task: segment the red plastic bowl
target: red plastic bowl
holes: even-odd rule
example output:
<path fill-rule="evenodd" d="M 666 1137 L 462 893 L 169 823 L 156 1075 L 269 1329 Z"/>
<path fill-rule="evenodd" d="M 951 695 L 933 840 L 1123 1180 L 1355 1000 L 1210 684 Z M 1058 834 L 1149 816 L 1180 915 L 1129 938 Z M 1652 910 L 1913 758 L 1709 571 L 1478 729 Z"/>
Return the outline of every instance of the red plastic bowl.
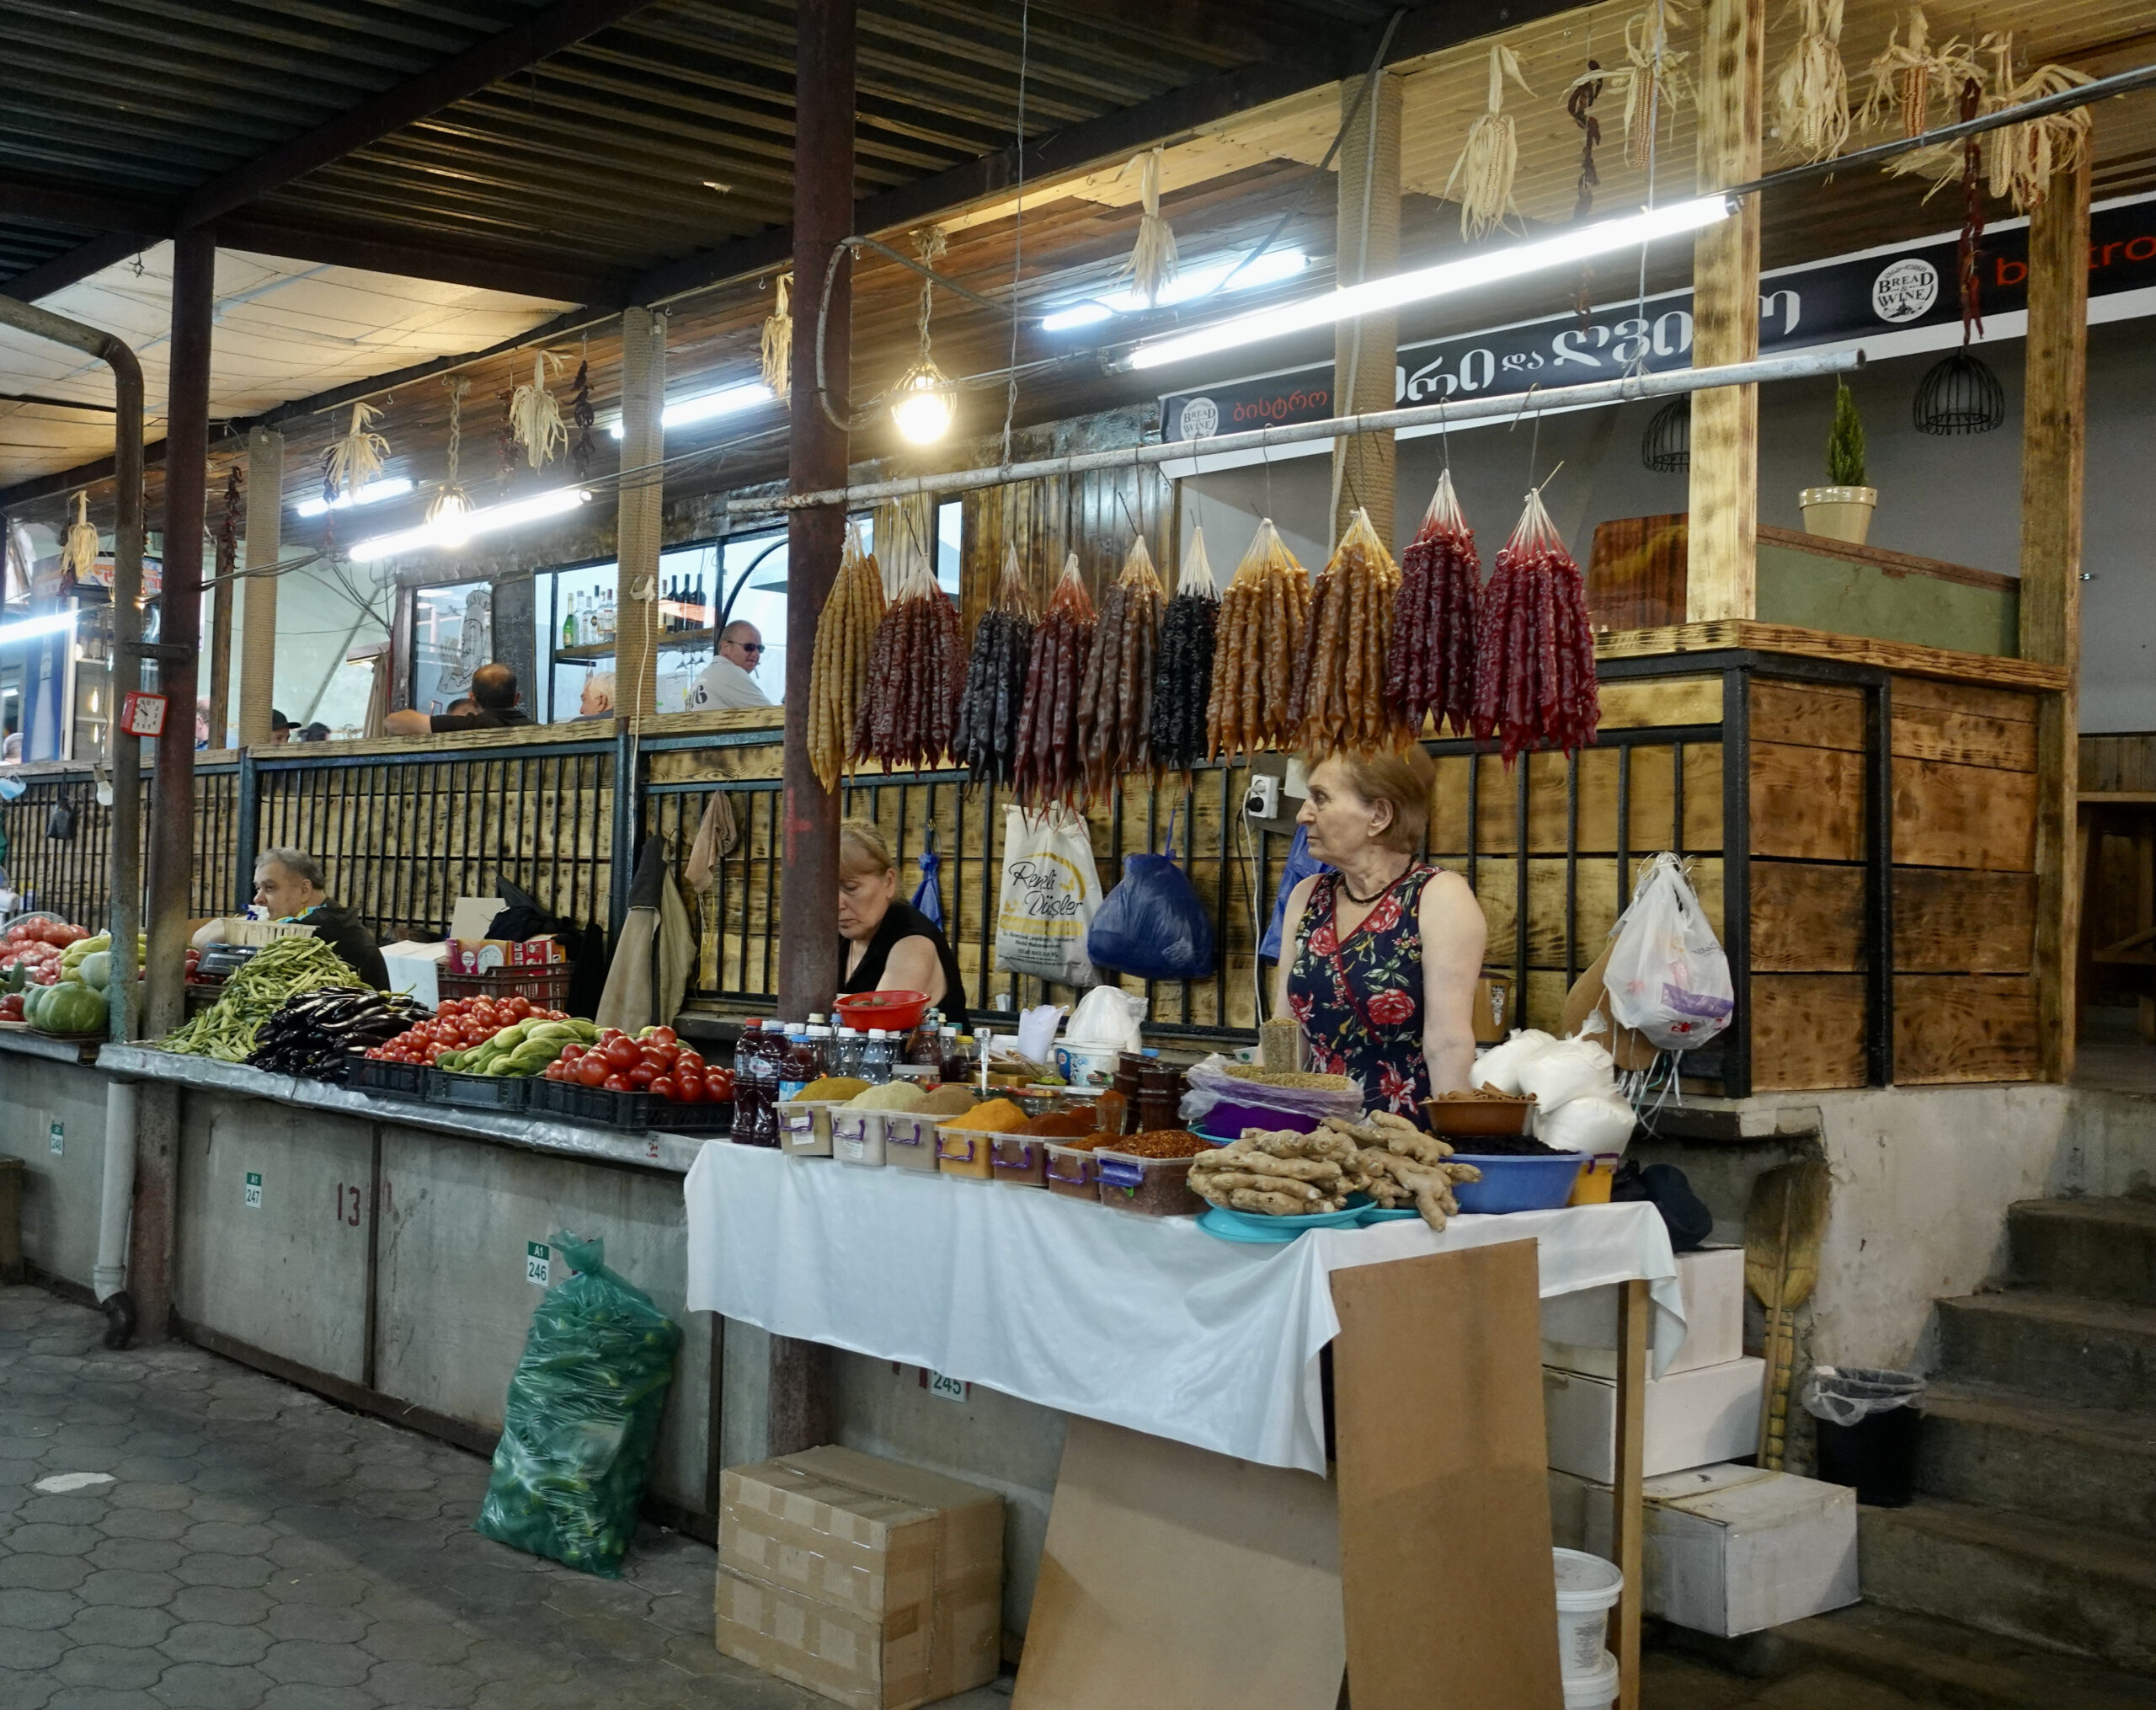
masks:
<path fill-rule="evenodd" d="M 921 1023 L 931 1003 L 926 994 L 914 991 L 886 990 L 841 997 L 833 1007 L 844 1024 L 857 1030 L 878 1029 L 908 1033 Z"/>

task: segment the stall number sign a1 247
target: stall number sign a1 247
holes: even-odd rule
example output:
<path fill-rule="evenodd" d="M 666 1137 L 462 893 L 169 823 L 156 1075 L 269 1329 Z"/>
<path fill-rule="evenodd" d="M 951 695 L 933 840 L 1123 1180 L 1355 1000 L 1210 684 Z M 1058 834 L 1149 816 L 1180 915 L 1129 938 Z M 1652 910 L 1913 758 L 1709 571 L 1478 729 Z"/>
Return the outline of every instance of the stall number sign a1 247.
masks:
<path fill-rule="evenodd" d="M 263 1207 L 263 1178 L 259 1173 L 248 1172 L 244 1174 L 243 1204 L 245 1209 L 258 1210 Z"/>

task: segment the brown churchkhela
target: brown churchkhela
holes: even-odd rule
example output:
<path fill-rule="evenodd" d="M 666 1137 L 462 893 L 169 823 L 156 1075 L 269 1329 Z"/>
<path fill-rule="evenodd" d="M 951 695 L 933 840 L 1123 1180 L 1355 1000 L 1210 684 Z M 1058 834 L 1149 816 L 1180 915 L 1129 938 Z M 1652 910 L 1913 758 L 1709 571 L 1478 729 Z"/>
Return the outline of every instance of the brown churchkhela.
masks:
<path fill-rule="evenodd" d="M 1120 774 L 1152 770 L 1150 732 L 1155 660 L 1165 593 L 1142 537 L 1133 541 L 1122 575 L 1103 596 L 1077 711 L 1086 790 L 1089 798 L 1105 799 Z"/>
<path fill-rule="evenodd" d="M 880 571 L 874 557 L 863 550 L 857 531 L 850 528 L 841 565 L 819 621 L 813 657 L 808 745 L 810 760 L 825 789 L 836 789 L 868 680 L 871 651 L 885 608 Z"/>
<path fill-rule="evenodd" d="M 1071 553 L 1053 595 L 1045 617 L 1033 633 L 1019 729 L 1014 786 L 1022 805 L 1033 810 L 1055 804 L 1072 804 L 1081 799 L 1085 780 L 1077 729 L 1078 692 L 1090 662 L 1097 617 L 1085 586 L 1075 554 Z"/>
<path fill-rule="evenodd" d="M 937 764 L 951 748 L 967 664 L 958 612 L 935 580 L 926 553 L 915 546 L 898 596 L 884 612 L 873 635 L 868 684 L 858 709 L 851 750 L 856 762 L 880 761 L 885 772 L 899 765 L 918 770 Z"/>
<path fill-rule="evenodd" d="M 1390 714 L 1385 692 L 1386 662 L 1392 639 L 1394 602 L 1401 574 L 1374 531 L 1364 510 L 1355 510 L 1329 564 L 1317 580 L 1286 715 L 1302 752 L 1315 759 L 1343 748 L 1364 751 L 1399 747 L 1412 736 Z"/>
<path fill-rule="evenodd" d="M 1014 778 L 1033 624 L 1015 546 L 1007 546 L 995 602 L 978 625 L 962 695 L 953 753 L 955 761 L 968 769 L 969 785 L 1008 786 Z"/>
<path fill-rule="evenodd" d="M 1214 656 L 1214 677 L 1208 712 L 1207 758 L 1293 745 L 1299 734 L 1288 718 L 1294 665 L 1301 653 L 1311 598 L 1310 578 L 1288 551 L 1270 519 L 1263 520 L 1221 603 Z"/>

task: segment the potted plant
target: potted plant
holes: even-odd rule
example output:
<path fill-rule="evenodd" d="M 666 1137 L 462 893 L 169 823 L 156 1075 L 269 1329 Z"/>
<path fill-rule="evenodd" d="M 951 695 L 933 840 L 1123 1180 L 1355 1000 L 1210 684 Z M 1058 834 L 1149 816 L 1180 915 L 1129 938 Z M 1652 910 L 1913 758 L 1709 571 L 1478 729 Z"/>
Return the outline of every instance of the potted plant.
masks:
<path fill-rule="evenodd" d="M 1866 484 L 1865 432 L 1849 387 L 1838 378 L 1834 414 L 1827 444 L 1828 485 L 1801 489 L 1799 500 L 1806 532 L 1849 543 L 1864 544 L 1878 496 L 1876 489 Z"/>

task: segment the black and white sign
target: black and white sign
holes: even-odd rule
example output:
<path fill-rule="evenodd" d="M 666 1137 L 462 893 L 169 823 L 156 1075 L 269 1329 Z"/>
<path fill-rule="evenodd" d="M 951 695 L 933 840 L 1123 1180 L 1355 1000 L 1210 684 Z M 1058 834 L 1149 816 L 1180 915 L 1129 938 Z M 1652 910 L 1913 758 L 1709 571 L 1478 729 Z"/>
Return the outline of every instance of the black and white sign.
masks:
<path fill-rule="evenodd" d="M 1396 371 L 1395 407 L 1433 404 L 1448 398 L 1510 395 L 1619 377 L 1640 357 L 1651 372 L 1691 366 L 1693 294 L 1688 290 L 1595 308 L 1584 318 L 1570 313 L 1400 348 Z M 1761 355 L 1858 342 L 1879 356 L 1952 342 L 1961 318 L 1956 286 L 1957 239 L 1953 233 L 1763 275 L 1759 302 Z M 1163 397 L 1164 440 L 1201 439 L 1274 425 L 1326 419 L 1333 414 L 1331 366 L 1318 366 Z M 2113 305 L 2125 314 L 2156 313 L 2156 195 L 2111 202 L 2092 211 L 2089 290 L 2093 319 L 2121 318 L 2100 313 L 2104 299 L 2140 291 L 2148 301 Z M 1979 253 L 1982 309 L 1993 334 L 2019 334 L 2026 303 L 2026 221 L 1989 231 Z"/>

